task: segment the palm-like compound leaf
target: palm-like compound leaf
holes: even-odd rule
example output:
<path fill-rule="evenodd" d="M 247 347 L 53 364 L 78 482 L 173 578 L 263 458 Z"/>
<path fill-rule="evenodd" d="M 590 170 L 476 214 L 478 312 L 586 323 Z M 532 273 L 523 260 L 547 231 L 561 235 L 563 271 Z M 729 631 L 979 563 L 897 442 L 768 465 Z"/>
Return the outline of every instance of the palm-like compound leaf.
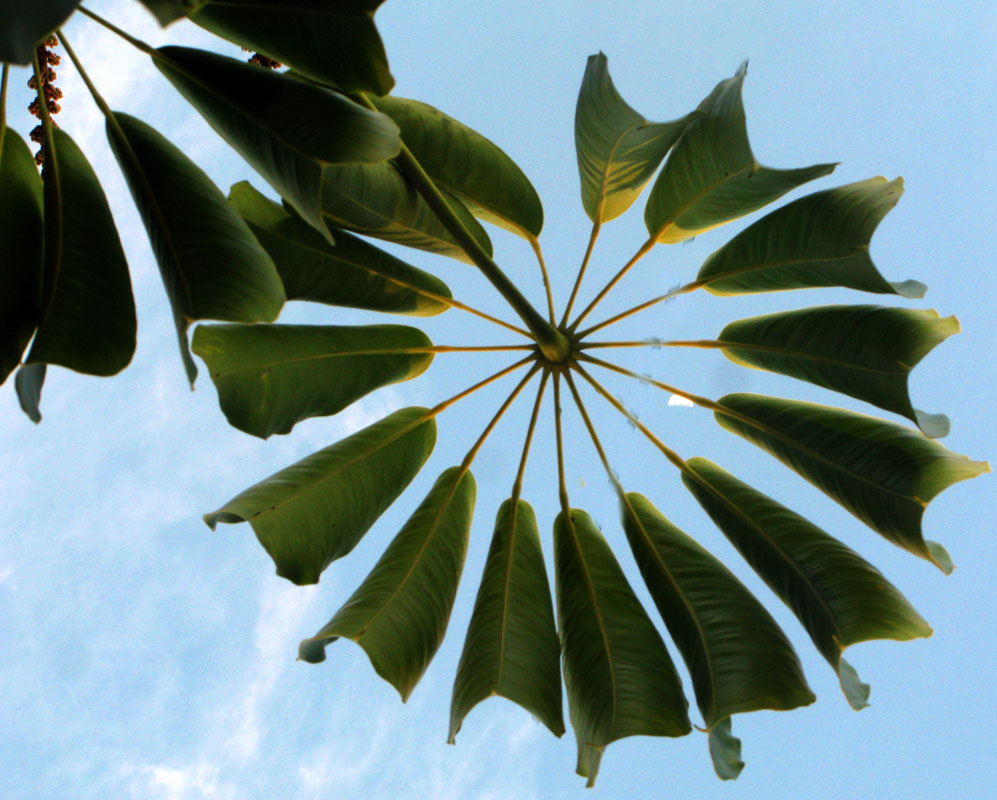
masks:
<path fill-rule="evenodd" d="M 947 435 L 949 424 L 945 415 L 931 415 L 913 408 L 908 394 L 907 377 L 911 370 L 929 351 L 960 328 L 955 317 L 940 318 L 936 311 L 856 305 L 819 307 L 773 314 L 737 321 L 726 326 L 719 337 L 725 355 L 735 362 L 791 376 L 843 393 L 905 416 L 915 422 L 927 436 L 937 437 Z"/>
<path fill-rule="evenodd" d="M 785 710 L 809 704 L 816 699 L 804 678 L 798 657 L 780 628 L 750 592 L 721 564 L 702 547 L 669 522 L 645 497 L 631 492 L 624 497 L 623 523 L 630 546 L 649 590 L 691 674 L 697 701 L 707 729 L 711 731 L 733 714 L 763 709 Z M 743 763 L 732 766 L 730 757 L 718 759 L 715 753 L 731 751 L 729 721 L 722 731 L 725 746 L 710 744 L 720 777 L 736 777 Z"/>
<path fill-rule="evenodd" d="M 107 201 L 94 171 L 74 141 L 62 129 L 52 127 L 46 134 L 44 180 L 45 232 L 45 263 L 42 302 L 38 326 L 26 363 L 58 364 L 83 373 L 103 376 L 115 374 L 129 363 L 135 348 L 136 320 L 127 263 Z"/>
<path fill-rule="evenodd" d="M 770 452 L 890 541 L 950 572 L 953 564 L 940 544 L 923 540 L 920 522 L 928 502 L 949 485 L 990 470 L 987 465 L 954 453 L 915 430 L 867 416 L 813 404 L 747 394 L 733 394 L 720 399 L 716 418 L 720 425 Z"/>
<path fill-rule="evenodd" d="M 428 495 L 392 542 L 368 576 L 345 604 L 315 636 L 302 642 L 299 648 L 300 659 L 313 663 L 324 660 L 325 645 L 341 636 L 354 640 L 366 651 L 377 673 L 390 682 L 406 700 L 427 667 L 442 641 L 453 604 L 466 552 L 476 493 L 475 483 L 471 473 L 457 466 L 443 472 Z"/>
<path fill-rule="evenodd" d="M 316 583 L 322 571 L 334 560 L 350 552 L 382 512 L 390 506 L 423 465 L 435 443 L 435 423 L 422 408 L 405 408 L 333 445 L 315 453 L 242 492 L 216 511 L 205 515 L 205 522 L 213 529 L 217 523 L 250 522 L 260 542 L 275 561 L 278 574 L 298 584 Z"/>
<path fill-rule="evenodd" d="M 882 219 L 898 202 L 903 190 L 902 178 L 891 181 L 878 177 L 809 195 L 772 212 L 753 224 L 711 255 L 700 269 L 697 279 L 708 291 L 723 295 L 831 286 L 839 286 L 877 293 L 891 293 L 911 298 L 922 297 L 927 287 L 913 279 L 898 283 L 886 281 L 874 266 L 869 254 L 871 236 Z"/>
<path fill-rule="evenodd" d="M 274 321 L 284 303 L 284 290 L 272 261 L 225 198 L 199 167 L 150 126 L 127 114 L 115 113 L 106 126 L 108 138 L 146 227 L 172 307 L 188 379 L 193 384 L 197 371 L 188 350 L 186 330 L 193 320 L 214 319 L 239 322 Z"/>
<path fill-rule="evenodd" d="M 194 352 L 205 360 L 219 395 L 219 401 L 228 421 L 235 427 L 265 439 L 273 433 L 287 434 L 302 419 L 334 414 L 376 388 L 419 376 L 433 359 L 429 337 L 416 328 L 392 325 L 348 326 L 270 325 L 201 325 L 194 333 Z"/>
<path fill-rule="evenodd" d="M 231 186 L 229 200 L 273 259 L 288 298 L 395 313 L 429 316 L 445 311 L 451 294 L 446 285 L 435 276 L 416 268 L 352 235 L 337 230 L 333 245 L 284 207 L 265 197 L 246 181 Z"/>
<path fill-rule="evenodd" d="M 41 300 L 43 260 L 43 188 L 29 147 L 17 133 L 8 128 L 0 131 L 3 146 L 0 150 L 0 250 L 4 255 L 0 265 L 0 385 L 17 366 L 36 328 Z"/>
<path fill-rule="evenodd" d="M 506 697 L 531 712 L 559 737 L 564 731 L 559 660 L 560 651 L 555 625 L 549 585 L 533 509 L 525 501 L 509 499 L 500 506 L 491 545 L 467 634 L 454 686 L 451 706 L 449 742 L 453 743 L 466 715 L 477 703 L 493 695 Z"/>
<path fill-rule="evenodd" d="M 538 194 L 521 169 L 498 147 L 487 138 L 433 107 L 417 101 L 391 96 L 373 99 L 378 109 L 392 118 L 400 128 L 402 140 L 433 180 L 439 185 L 460 197 L 473 214 L 529 240 L 535 240 L 543 226 L 543 211 Z"/>
<path fill-rule="evenodd" d="M 931 635 L 931 628 L 881 573 L 857 554 L 813 524 L 704 459 L 690 459 L 682 480 L 738 551 L 796 615 L 823 656 L 838 673 L 846 696 L 855 709 L 866 705 L 868 686 L 860 683 L 854 670 L 841 657 L 842 649 L 854 643 L 874 639 L 907 640 Z"/>
<path fill-rule="evenodd" d="M 694 112 L 680 119 L 666 123 L 651 123 L 626 103 L 616 90 L 608 71 L 608 59 L 600 53 L 589 57 L 578 98 L 574 122 L 576 151 L 581 183 L 582 204 L 586 213 L 593 222 L 598 224 L 618 217 L 630 207 L 659 166 L 669 150 L 691 121 L 701 116 L 700 112 Z"/>
<path fill-rule="evenodd" d="M 399 153 L 400 140 L 397 126 L 385 115 L 371 111 L 326 88 L 216 54 L 184 47 L 168 46 L 155 51 L 154 63 L 214 129 L 316 229 L 325 232 L 322 216 L 322 167 L 327 164 L 379 162 Z"/>
<path fill-rule="evenodd" d="M 562 511 L 555 520 L 554 533 L 558 623 L 563 656 L 570 719 L 578 743 L 578 773 L 588 778 L 589 787 L 595 782 L 604 747 L 615 740 L 632 735 L 683 736 L 692 730 L 680 681 L 659 633 L 638 601 L 603 536 L 587 513 L 573 508 L 568 516 Z"/>
<path fill-rule="evenodd" d="M 836 164 L 820 164 L 801 169 L 779 170 L 762 166 L 755 159 L 748 142 L 741 92 L 746 70 L 745 64 L 735 76 L 721 82 L 697 109 L 703 115 L 690 123 L 675 146 L 651 191 L 645 211 L 645 222 L 652 239 L 666 243 L 679 242 L 745 215 L 766 205 L 799 185 L 832 172 Z"/>

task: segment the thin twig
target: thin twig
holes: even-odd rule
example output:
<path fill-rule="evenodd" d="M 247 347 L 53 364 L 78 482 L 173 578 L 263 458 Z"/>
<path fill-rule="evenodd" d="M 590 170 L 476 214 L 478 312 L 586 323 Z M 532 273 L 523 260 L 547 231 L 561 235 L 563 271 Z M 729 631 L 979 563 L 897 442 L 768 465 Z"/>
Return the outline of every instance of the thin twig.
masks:
<path fill-rule="evenodd" d="M 593 252 L 596 241 L 598 237 L 601 226 L 601 222 L 597 219 L 593 224 L 587 247 L 582 261 L 570 296 L 560 323 L 562 327 L 567 323 L 571 311 L 584 277 L 585 273 Z"/>
<path fill-rule="evenodd" d="M 555 314 L 553 294 L 549 275 L 539 241 L 536 237 L 530 236 L 528 240 L 536 256 L 541 272 L 547 301 L 549 321 L 551 325 L 555 325 Z"/>
<path fill-rule="evenodd" d="M 596 331 L 611 325 L 657 304 L 671 299 L 682 294 L 688 293 L 706 285 L 707 281 L 694 281 L 671 290 L 664 294 L 644 302 L 605 320 L 582 331 L 578 335 L 580 339 Z"/>
<path fill-rule="evenodd" d="M 548 378 L 550 374 L 549 370 L 545 370 L 541 379 L 528 428 L 517 474 L 512 491 L 512 499 L 514 504 L 519 499 L 521 492 L 524 475 L 534 431 L 538 420 L 539 412 Z"/>
<path fill-rule="evenodd" d="M 461 463 L 461 475 L 469 470 L 470 466 L 481 447 L 498 422 L 522 390 L 541 367 L 536 361 L 533 366 L 516 386 L 500 407 Z"/>
<path fill-rule="evenodd" d="M 583 311 L 579 316 L 571 325 L 569 329 L 569 333 L 574 333 L 580 323 L 601 301 L 638 261 L 653 249 L 657 241 L 655 238 L 649 238 L 635 254 L 607 284 Z"/>

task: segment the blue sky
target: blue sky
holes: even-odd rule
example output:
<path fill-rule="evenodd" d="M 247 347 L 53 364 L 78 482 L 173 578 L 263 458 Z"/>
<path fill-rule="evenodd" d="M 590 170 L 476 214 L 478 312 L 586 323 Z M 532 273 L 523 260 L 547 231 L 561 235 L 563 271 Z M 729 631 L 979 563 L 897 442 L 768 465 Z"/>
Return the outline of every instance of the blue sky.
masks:
<path fill-rule="evenodd" d="M 125 797 L 178 800 L 254 798 L 557 798 L 583 795 L 570 732 L 559 741 L 515 705 L 492 699 L 470 713 L 454 747 L 445 745 L 450 689 L 497 507 L 508 495 L 520 450 L 530 392 L 512 409 L 474 464 L 479 491 L 469 559 L 447 640 L 407 705 L 376 676 L 358 646 L 337 641 L 318 667 L 295 661 L 297 641 L 319 629 L 356 586 L 443 468 L 458 462 L 514 382 L 500 383 L 439 417 L 440 440 L 426 469 L 348 558 L 331 566 L 317 587 L 298 588 L 279 578 L 246 524 L 208 531 L 200 517 L 255 481 L 403 405 L 432 405 L 511 360 L 443 354 L 420 379 L 375 393 L 334 418 L 304 422 L 290 435 L 263 442 L 227 427 L 204 371 L 193 394 L 186 386 L 159 274 L 104 137 L 102 120 L 66 59 L 58 72 L 66 97 L 59 123 L 81 143 L 105 184 L 132 269 L 139 315 L 139 349 L 129 370 L 109 381 L 50 369 L 38 428 L 22 416 L 7 384 L 0 393 L 0 466 L 5 502 L 0 549 L 0 775 L 12 798 Z M 840 160 L 836 174 L 813 184 L 814 191 L 880 174 L 906 179 L 906 194 L 873 238 L 872 255 L 888 280 L 919 278 L 930 292 L 910 305 L 959 316 L 964 332 L 941 345 L 912 374 L 914 405 L 951 417 L 949 449 L 991 461 L 997 449 L 991 410 L 995 387 L 992 262 L 995 210 L 993 7 L 991 3 L 699 3 L 678 13 L 674 4 L 579 2 L 461 4 L 389 0 L 377 16 L 400 94 L 429 102 L 491 137 L 523 167 L 543 198 L 547 220 L 541 241 L 556 283 L 571 283 L 590 231 L 579 202 L 572 129 L 574 103 L 587 55 L 603 50 L 622 96 L 650 119 L 670 120 L 687 112 L 746 57 L 751 59 L 744 94 L 752 145 L 759 161 L 777 168 Z M 882 540 L 795 475 L 716 426 L 707 412 L 666 405 L 667 396 L 641 385 L 606 378 L 607 385 L 681 455 L 709 457 L 820 524 L 881 568 L 936 629 L 928 640 L 858 644 L 847 656 L 872 688 L 871 707 L 855 714 L 795 620 L 738 560 L 656 452 L 595 396 L 585 395 L 622 480 L 717 554 L 754 590 L 793 639 L 819 702 L 792 713 L 763 712 L 734 719 L 748 765 L 736 783 L 715 779 L 702 734 L 678 740 L 628 739 L 609 746 L 593 797 L 859 798 L 984 796 L 990 788 L 997 660 L 993 476 L 958 484 L 933 501 L 925 516 L 925 534 L 947 546 L 958 568 L 950 578 Z M 112 107 L 145 118 L 202 165 L 223 190 L 251 172 L 177 96 L 142 55 L 115 42 L 87 20 L 73 19 L 66 32 Z M 713 338 L 729 320 L 786 308 L 837 302 L 900 304 L 888 298 L 828 290 L 747 298 L 684 297 L 612 329 L 614 338 Z M 804 385 L 735 367 L 717 353 L 639 350 L 618 361 L 705 396 L 751 390 L 867 410 Z M 682 245 L 657 247 L 594 315 L 598 319 L 691 278 L 704 258 L 755 216 Z M 567 415 L 571 503 L 593 514 L 633 576 L 609 483 L 574 415 Z M 585 303 L 644 240 L 639 200 L 631 214 L 605 227 L 581 299 Z M 523 495 L 535 506 L 548 559 L 557 491 L 547 403 Z M 211 46 L 211 37 L 186 23 L 162 32 L 137 3 L 112 0 L 92 6 L 151 43 L 181 42 Z M 458 298 L 495 311 L 502 301 L 469 266 L 408 250 L 403 257 L 442 276 Z M 453 310 L 426 323 L 438 344 L 507 343 L 511 336 Z M 543 296 L 531 252 L 522 242 L 494 231 L 497 260 L 538 304 Z M 335 309 L 287 307 L 281 320 L 350 324 L 383 320 Z M 24 72 L 17 72 L 8 111 L 11 126 L 29 131 Z"/>

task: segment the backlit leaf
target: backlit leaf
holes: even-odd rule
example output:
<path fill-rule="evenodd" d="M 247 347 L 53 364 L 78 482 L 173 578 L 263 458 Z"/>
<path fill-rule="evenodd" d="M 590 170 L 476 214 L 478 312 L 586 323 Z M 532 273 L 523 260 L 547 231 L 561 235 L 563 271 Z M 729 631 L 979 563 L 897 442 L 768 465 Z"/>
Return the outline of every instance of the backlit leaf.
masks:
<path fill-rule="evenodd" d="M 549 585 L 533 509 L 525 501 L 509 499 L 500 506 L 492 540 L 458 668 L 451 704 L 449 742 L 453 743 L 466 715 L 476 704 L 492 695 L 506 697 L 529 711 L 559 737 L 564 732 L 559 658 L 560 654 Z"/>
<path fill-rule="evenodd" d="M 62 25 L 79 4 L 81 0 L 4 0 L 2 25 L 0 23 L 0 62 L 24 65 L 31 64 L 35 48 L 47 36 Z"/>
<path fill-rule="evenodd" d="M 449 306 L 442 300 L 451 296 L 449 289 L 441 280 L 341 230 L 337 230 L 333 245 L 280 204 L 268 199 L 246 182 L 240 182 L 231 187 L 229 200 L 273 259 L 282 280 L 288 299 L 306 300 L 334 305 L 421 316 L 428 316 L 444 312 Z"/>
<path fill-rule="evenodd" d="M 308 457 L 245 490 L 216 511 L 205 515 L 204 520 L 213 530 L 218 522 L 233 523 L 248 521 L 277 566 L 277 574 L 299 584 L 317 583 L 321 573 L 332 561 L 349 553 L 378 517 L 392 504 L 426 461 L 435 443 L 436 431 L 434 419 L 426 417 L 426 409 L 414 407 L 398 410 L 384 419 Z"/>
<path fill-rule="evenodd" d="M 713 91 L 698 107 L 701 116 L 689 124 L 676 144 L 651 191 L 645 211 L 645 222 L 652 239 L 666 243 L 679 242 L 755 211 L 802 184 L 831 173 L 836 164 L 819 164 L 801 169 L 779 170 L 762 166 L 755 159 L 748 141 L 741 91 L 746 69 L 745 63 L 733 77 L 720 82 Z"/>
<path fill-rule="evenodd" d="M 415 327 L 393 326 L 234 325 L 202 325 L 195 329 L 193 351 L 204 360 L 219 394 L 220 406 L 232 426 L 265 439 L 273 433 L 287 434 L 302 419 L 335 414 L 374 389 L 418 376 L 428 367 L 433 357 L 432 352 L 411 352 L 432 346 L 427 336 Z"/>
<path fill-rule="evenodd" d="M 628 105 L 615 89 L 608 70 L 608 60 L 603 53 L 589 56 L 577 102 L 574 125 L 576 152 L 580 176 L 582 204 L 586 213 L 594 223 L 609 221 L 623 214 L 635 200 L 690 121 L 700 115 L 696 112 L 668 123 L 651 123 Z"/>
<path fill-rule="evenodd" d="M 557 612 L 570 717 L 578 745 L 578 773 L 588 778 L 589 787 L 594 784 L 604 747 L 613 741 L 631 735 L 683 736 L 691 730 L 680 680 L 660 636 L 629 585 L 607 542 L 587 513 L 573 508 L 568 517 L 562 511 L 555 520 L 554 533 Z"/>
<path fill-rule="evenodd" d="M 31 421 L 37 424 L 41 421 L 40 404 L 41 394 L 47 368 L 43 362 L 22 366 L 16 371 L 14 381 L 16 394 L 21 408 Z"/>
<path fill-rule="evenodd" d="M 813 404 L 748 394 L 734 394 L 723 397 L 718 403 L 726 410 L 715 414 L 719 424 L 771 453 L 893 543 L 933 563 L 947 573 L 953 569 L 942 546 L 922 539 L 921 520 L 927 503 L 951 484 L 989 471 L 989 466 L 952 452 L 913 429 L 860 414 Z"/>
<path fill-rule="evenodd" d="M 712 293 L 724 295 L 830 286 L 839 286 L 877 293 L 897 294 L 909 298 L 922 297 L 927 288 L 913 279 L 897 283 L 886 281 L 874 266 L 869 254 L 869 244 L 876 227 L 898 201 L 903 191 L 903 179 L 891 181 L 878 177 L 809 195 L 775 210 L 750 226 L 708 257 L 696 277 Z"/>
<path fill-rule="evenodd" d="M 284 289 L 271 259 L 204 172 L 158 132 L 140 120 L 119 112 L 106 127 L 108 139 L 144 222 L 174 314 L 182 356 L 189 381 L 193 384 L 197 371 L 188 349 L 186 330 L 193 320 L 214 319 L 238 322 L 273 321 L 284 303 Z"/>
<path fill-rule="evenodd" d="M 300 659 L 313 663 L 324 660 L 324 646 L 340 637 L 352 639 L 366 651 L 377 673 L 397 689 L 403 700 L 407 699 L 442 642 L 453 605 L 466 552 L 476 493 L 475 483 L 471 473 L 454 467 L 443 472 L 425 499 L 393 540 L 368 576 L 345 604 L 315 636 L 300 643 Z"/>

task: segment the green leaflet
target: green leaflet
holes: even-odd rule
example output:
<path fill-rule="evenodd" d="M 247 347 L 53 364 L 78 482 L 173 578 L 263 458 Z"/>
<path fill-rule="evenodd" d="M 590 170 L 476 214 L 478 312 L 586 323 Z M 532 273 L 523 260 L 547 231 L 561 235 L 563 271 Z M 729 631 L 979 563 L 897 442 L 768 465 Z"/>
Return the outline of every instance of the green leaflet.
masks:
<path fill-rule="evenodd" d="M 300 643 L 299 657 L 314 664 L 325 659 L 324 646 L 340 637 L 352 639 L 366 651 L 377 673 L 397 689 L 403 701 L 407 699 L 442 642 L 453 605 L 466 552 L 476 493 L 474 477 L 457 466 L 442 473 L 427 496 L 393 540 L 365 580 L 336 614 L 315 636 Z"/>
<path fill-rule="evenodd" d="M 0 251 L 4 252 L 0 265 L 0 385 L 20 363 L 23 353 L 37 325 L 41 300 L 43 265 L 43 189 L 33 157 L 26 143 L 15 131 L 8 128 L 0 131 L 2 142 L 0 153 Z"/>
<path fill-rule="evenodd" d="M 594 785 L 603 749 L 612 741 L 631 735 L 685 736 L 691 729 L 680 681 L 660 635 L 629 585 L 607 542 L 586 512 L 572 508 L 569 517 L 562 511 L 555 520 L 554 535 L 558 624 L 563 656 L 564 680 L 567 690 L 570 720 L 578 742 L 578 774 L 588 777 L 588 786 Z"/>
<path fill-rule="evenodd" d="M 215 319 L 238 322 L 274 321 L 284 303 L 284 290 L 273 263 L 242 220 L 203 171 L 153 128 L 133 117 L 119 112 L 105 125 L 108 139 L 145 225 L 174 314 L 182 356 L 189 381 L 193 384 L 198 372 L 189 352 L 186 331 L 192 320 Z"/>
<path fill-rule="evenodd" d="M 650 235 L 656 241 L 667 243 L 679 242 L 757 210 L 804 183 L 832 172 L 836 164 L 819 164 L 801 169 L 779 170 L 761 166 L 755 159 L 748 142 L 741 91 L 746 69 L 746 62 L 732 78 L 721 81 L 697 109 L 703 115 L 689 124 L 676 144 L 652 189 L 645 210 L 645 222 Z"/>
<path fill-rule="evenodd" d="M 898 201 L 903 191 L 903 179 L 888 181 L 881 176 L 815 193 L 787 204 L 754 223 L 708 257 L 696 277 L 710 292 L 723 295 L 830 286 L 839 286 L 877 293 L 889 293 L 911 298 L 922 297 L 927 288 L 913 279 L 897 283 L 886 281 L 874 266 L 869 254 L 869 244 L 876 227 Z"/>
<path fill-rule="evenodd" d="M 322 209 L 326 223 L 331 226 L 343 228 L 396 243 L 448 256 L 469 263 L 473 263 L 422 198 L 393 163 L 331 165 L 323 168 Z M 485 251 L 490 255 L 492 248 L 488 235 L 458 198 L 450 194 L 447 199 L 457 215 Z"/>
<path fill-rule="evenodd" d="M 213 530 L 218 522 L 233 523 L 248 521 L 277 566 L 277 574 L 299 584 L 317 583 L 321 572 L 334 560 L 349 553 L 372 524 L 390 506 L 423 465 L 435 445 L 436 423 L 423 408 L 413 407 L 400 410 L 337 443 L 315 453 L 240 493 L 218 510 L 205 515 L 204 520 Z"/>
<path fill-rule="evenodd" d="M 39 364 L 35 363 L 20 367 L 15 374 L 15 389 L 21 408 L 33 423 L 40 423 L 42 416 L 39 409 L 41 394 L 47 368 L 44 363 Z"/>
<path fill-rule="evenodd" d="M 208 123 L 316 229 L 326 234 L 321 214 L 322 164 L 384 161 L 399 153 L 400 141 L 397 126 L 385 115 L 368 110 L 334 91 L 224 56 L 185 47 L 168 46 L 157 49 L 153 62 Z"/>
<path fill-rule="evenodd" d="M 362 91 L 380 95 L 387 94 L 394 85 L 382 43 L 372 17 L 383 0 L 288 0 L 275 3 L 270 0 L 202 0 L 197 10 L 189 16 L 194 22 L 216 34 L 244 47 L 261 52 L 274 59 L 289 65 L 310 78 L 329 83 L 345 91 Z"/>
<path fill-rule="evenodd" d="M 529 711 L 559 737 L 564 731 L 559 658 L 560 650 L 555 625 L 549 585 L 533 509 L 525 501 L 508 499 L 499 507 L 492 540 L 459 664 L 451 701 L 449 742 L 453 743 L 466 715 L 476 704 L 492 695 L 506 697 Z"/>
<path fill-rule="evenodd" d="M 876 639 L 908 640 L 931 635 L 931 628 L 882 574 L 854 551 L 802 517 L 744 483 L 706 459 L 696 458 L 687 461 L 683 482 L 747 562 L 796 615 L 823 656 L 838 673 L 850 703 L 856 708 L 864 707 L 869 687 L 861 697 L 854 690 L 860 685 L 855 671 L 840 657 L 843 649 L 858 642 Z"/>
<path fill-rule="evenodd" d="M 723 780 L 737 779 L 745 764 L 741 759 L 741 741 L 732 735 L 732 725 L 729 717 L 722 720 L 709 731 L 708 740 L 709 749 L 716 773 Z"/>
<path fill-rule="evenodd" d="M 5 0 L 3 10 L 3 22 L 0 26 L 0 62 L 24 65 L 31 64 L 35 46 L 56 29 L 70 16 L 79 4 L 80 0 Z"/>
<path fill-rule="evenodd" d="M 915 430 L 864 415 L 813 404 L 747 394 L 731 394 L 720 399 L 716 418 L 719 424 L 771 453 L 893 543 L 935 564 L 947 574 L 953 567 L 942 546 L 922 539 L 921 518 L 928 502 L 949 485 L 990 470 L 988 465 L 954 453 Z"/>
<path fill-rule="evenodd" d="M 630 207 L 688 124 L 700 115 L 698 111 L 668 123 L 651 123 L 629 106 L 618 93 L 609 74 L 607 57 L 601 53 L 589 56 L 577 101 L 574 126 L 576 153 L 581 183 L 582 204 L 586 213 L 593 222 L 598 224 L 618 217 Z"/>
<path fill-rule="evenodd" d="M 908 392 L 907 377 L 913 367 L 940 342 L 960 329 L 956 317 L 940 318 L 936 311 L 876 306 L 855 305 L 851 306 L 827 306 L 766 315 L 734 322 L 726 326 L 719 337 L 725 355 L 736 363 L 768 370 L 810 382 L 868 402 L 912 419 L 927 436 L 939 437 L 948 434 L 948 419 L 943 415 L 932 415 L 913 409 Z"/>
<path fill-rule="evenodd" d="M 432 346 L 426 334 L 415 328 L 393 325 L 347 326 L 282 325 L 199 325 L 194 334 L 193 351 L 204 360 L 219 394 L 220 405 L 230 425 L 264 439 L 275 433 L 286 434 L 302 419 L 334 414 L 375 389 L 418 376 L 431 364 L 433 353 L 409 351 Z"/>
<path fill-rule="evenodd" d="M 441 280 L 341 230 L 337 230 L 333 245 L 281 205 L 270 200 L 244 181 L 231 186 L 229 202 L 245 220 L 256 237 L 274 260 L 288 298 L 388 312 L 425 316 L 438 314 L 449 308 L 443 299 L 451 297 L 450 290 Z"/>
<path fill-rule="evenodd" d="M 108 204 L 94 171 L 74 141 L 63 130 L 53 127 L 45 147 L 44 190 L 45 224 L 45 262 L 42 305 L 38 328 L 26 362 L 57 364 L 83 373 L 105 376 L 117 373 L 129 363 L 135 348 L 136 319 L 127 264 Z"/>
<path fill-rule="evenodd" d="M 816 699 L 805 680 L 798 657 L 784 633 L 754 596 L 708 551 L 668 521 L 645 497 L 636 493 L 626 494 L 623 512 L 624 529 L 645 582 L 689 670 L 706 728 L 711 729 L 733 714 L 764 709 L 786 710 L 809 704 Z"/>
<path fill-rule="evenodd" d="M 543 208 L 535 189 L 515 162 L 490 140 L 433 107 L 418 101 L 392 96 L 371 99 L 378 109 L 393 119 L 400 127 L 402 140 L 435 182 L 461 198 L 473 214 L 532 241 L 539 235 L 543 224 Z"/>

